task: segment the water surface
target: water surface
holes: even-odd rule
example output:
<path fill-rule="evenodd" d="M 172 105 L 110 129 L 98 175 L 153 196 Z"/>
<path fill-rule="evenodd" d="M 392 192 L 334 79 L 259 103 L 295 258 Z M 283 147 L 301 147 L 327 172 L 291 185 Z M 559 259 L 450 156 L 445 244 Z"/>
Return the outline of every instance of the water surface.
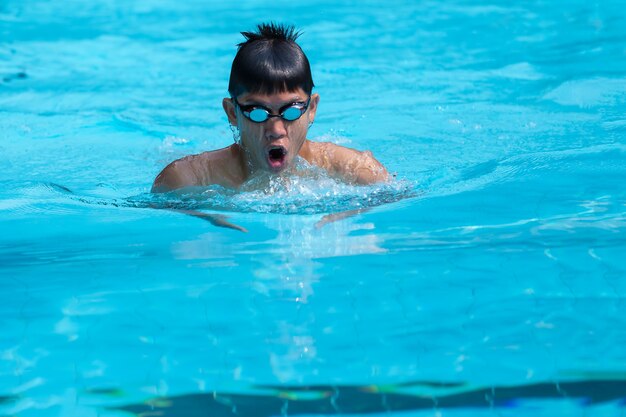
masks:
<path fill-rule="evenodd" d="M 234 405 L 252 404 L 260 415 L 382 414 L 386 409 L 397 415 L 618 415 L 624 399 L 626 238 L 626 18 L 621 1 L 532 1 L 518 6 L 503 2 L 346 2 L 213 4 L 197 1 L 102 1 L 6 0 L 0 3 L 0 384 L 0 414 L 15 416 L 127 416 L 154 409 L 168 416 L 232 415 Z M 357 188 L 322 177 L 244 194 L 208 189 L 183 197 L 155 197 L 148 194 L 155 175 L 172 159 L 233 143 L 221 104 L 240 32 L 269 19 L 296 24 L 304 31 L 300 42 L 309 57 L 321 103 L 310 138 L 371 151 L 398 178 L 390 185 Z M 174 211 L 154 208 L 155 202 L 220 215 L 249 232 L 243 233 Z"/>

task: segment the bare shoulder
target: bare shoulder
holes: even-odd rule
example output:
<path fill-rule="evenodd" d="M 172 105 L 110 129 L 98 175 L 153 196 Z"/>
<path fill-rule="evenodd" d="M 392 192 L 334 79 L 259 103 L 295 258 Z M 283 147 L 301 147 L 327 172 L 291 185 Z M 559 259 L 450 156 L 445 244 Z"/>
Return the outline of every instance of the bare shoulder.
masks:
<path fill-rule="evenodd" d="M 388 174 L 385 168 L 373 155 L 370 151 L 360 151 L 328 142 L 309 142 L 311 158 L 311 162 L 325 169 L 330 173 L 341 177 L 345 180 L 359 184 L 369 184 L 379 182 L 383 182 L 388 180 Z"/>
<path fill-rule="evenodd" d="M 216 184 L 232 186 L 235 181 L 236 173 L 234 173 L 236 165 L 232 163 L 234 159 L 238 158 L 239 152 L 231 146 L 223 149 L 186 156 L 176 160 L 167 165 L 156 177 L 152 187 L 152 192 L 165 192 L 186 187 L 201 186 Z"/>

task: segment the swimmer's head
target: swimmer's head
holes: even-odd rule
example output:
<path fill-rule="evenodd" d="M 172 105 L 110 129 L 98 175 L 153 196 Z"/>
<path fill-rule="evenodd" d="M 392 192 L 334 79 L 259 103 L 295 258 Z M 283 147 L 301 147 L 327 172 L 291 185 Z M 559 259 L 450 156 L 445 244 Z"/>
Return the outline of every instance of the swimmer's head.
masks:
<path fill-rule="evenodd" d="M 287 171 L 294 163 L 306 141 L 307 129 L 314 120 L 319 99 L 319 94 L 312 94 L 313 84 L 309 62 L 305 55 L 296 42 L 298 34 L 293 27 L 270 23 L 258 25 L 257 32 L 242 32 L 247 41 L 240 44 L 232 66 L 229 87 L 230 97 L 223 99 L 223 107 L 231 124 L 239 135 L 235 142 L 242 149 L 248 172 L 265 172 L 276 174 Z"/>
<path fill-rule="evenodd" d="M 238 50 L 232 65 L 228 90 L 232 98 L 245 93 L 258 93 L 268 95 L 295 91 L 300 89 L 310 96 L 314 85 L 308 59 L 296 41 L 300 34 L 293 26 L 288 26 L 272 23 L 267 24 L 258 24 L 256 32 L 241 32 L 246 40 L 238 45 Z"/>

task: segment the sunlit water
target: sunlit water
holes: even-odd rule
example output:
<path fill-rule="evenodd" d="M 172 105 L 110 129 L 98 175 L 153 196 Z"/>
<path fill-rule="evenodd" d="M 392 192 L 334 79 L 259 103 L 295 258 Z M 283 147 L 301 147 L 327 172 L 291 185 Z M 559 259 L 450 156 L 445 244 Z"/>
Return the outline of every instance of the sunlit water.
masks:
<path fill-rule="evenodd" d="M 2 0 L 0 10 L 0 416 L 237 415 L 241 416 L 367 414 L 468 416 L 485 415 L 620 415 L 626 392 L 626 233 L 626 14 L 621 1 L 483 2 L 295 2 L 101 1 Z M 233 143 L 221 105 L 240 32 L 268 19 L 294 23 L 304 31 L 300 41 L 310 60 L 321 105 L 309 137 L 372 152 L 397 178 L 388 184 L 358 188 L 321 175 L 274 180 L 255 190 L 234 192 L 214 186 L 179 195 L 150 195 L 153 178 L 172 159 Z M 187 215 L 190 210 L 215 217 Z"/>

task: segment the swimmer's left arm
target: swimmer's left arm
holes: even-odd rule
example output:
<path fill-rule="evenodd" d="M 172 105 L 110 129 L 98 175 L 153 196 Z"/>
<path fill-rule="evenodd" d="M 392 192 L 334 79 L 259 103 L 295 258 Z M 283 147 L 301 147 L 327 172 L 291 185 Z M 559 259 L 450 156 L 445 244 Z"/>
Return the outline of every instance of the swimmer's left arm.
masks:
<path fill-rule="evenodd" d="M 332 173 L 335 173 L 347 180 L 362 185 L 364 185 L 388 181 L 389 175 L 384 166 L 378 161 L 374 157 L 370 151 L 361 152 L 353 149 L 332 144 L 328 144 L 325 152 L 330 162 L 330 169 Z"/>
<path fill-rule="evenodd" d="M 369 184 L 389 181 L 389 175 L 384 166 L 378 161 L 374 157 L 369 151 L 362 152 L 362 163 L 356 167 L 355 171 L 356 179 L 355 179 L 358 184 Z"/>

